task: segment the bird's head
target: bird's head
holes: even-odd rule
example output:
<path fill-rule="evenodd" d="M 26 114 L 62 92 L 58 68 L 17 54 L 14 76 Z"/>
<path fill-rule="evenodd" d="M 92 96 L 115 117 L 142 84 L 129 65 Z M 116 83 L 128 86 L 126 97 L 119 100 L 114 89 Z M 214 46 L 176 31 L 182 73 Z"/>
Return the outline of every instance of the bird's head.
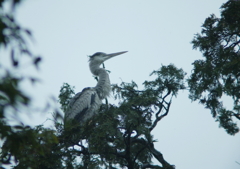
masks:
<path fill-rule="evenodd" d="M 123 51 L 125 52 L 120 52 L 108 54 L 102 52 L 98 52 L 94 54 L 91 56 L 90 57 L 89 62 L 94 62 L 96 64 L 101 64 L 105 61 L 113 57 L 127 52 L 128 51 Z"/>
<path fill-rule="evenodd" d="M 98 52 L 94 54 L 91 57 L 90 55 L 89 64 L 90 70 L 94 75 L 98 75 L 99 66 L 105 61 L 113 57 L 127 52 L 128 51 L 123 51 L 125 52 L 121 52 L 108 54 L 102 52 Z"/>

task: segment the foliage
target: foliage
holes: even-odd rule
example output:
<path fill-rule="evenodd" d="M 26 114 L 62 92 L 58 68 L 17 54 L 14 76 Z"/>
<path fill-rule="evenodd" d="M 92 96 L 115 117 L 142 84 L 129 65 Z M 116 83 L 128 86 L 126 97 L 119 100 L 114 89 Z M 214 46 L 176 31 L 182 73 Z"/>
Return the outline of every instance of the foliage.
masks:
<path fill-rule="evenodd" d="M 20 125 L 19 126 L 15 126 L 10 128 L 7 132 L 8 132 L 4 143 L 2 147 L 1 157 L 1 161 L 5 164 L 10 164 L 11 162 L 11 157 L 14 157 L 14 162 L 19 164 L 15 167 L 12 167 L 17 169 L 30 167 L 33 168 L 39 168 L 39 166 L 42 166 L 42 168 L 52 168 L 49 166 L 51 166 L 57 162 L 55 161 L 46 160 L 46 156 L 51 155 L 51 159 L 52 157 L 57 155 L 51 153 L 51 147 L 50 145 L 58 143 L 58 139 L 57 138 L 52 130 L 43 128 L 42 126 L 38 126 L 32 129 L 28 126 Z M 43 162 L 40 160 L 44 160 Z M 0 131 L 3 132 L 5 131 Z M 31 159 L 30 157 L 31 154 Z"/>
<path fill-rule="evenodd" d="M 17 116 L 20 108 L 29 106 L 31 100 L 20 88 L 20 84 L 24 81 L 37 82 L 36 78 L 14 73 L 13 69 L 21 73 L 22 57 L 28 57 L 32 65 L 38 70 L 41 57 L 34 55 L 29 49 L 26 42 L 32 35 L 29 30 L 21 27 L 16 21 L 14 15 L 14 10 L 21 0 L 11 0 L 11 8 L 9 12 L 4 11 L 3 4 L 10 1 L 0 0 L 0 50 L 10 51 L 9 54 L 12 65 L 11 70 L 0 63 L 0 85 L 0 138 L 2 142 L 0 157 L 0 167 L 4 168 L 6 164 L 12 164 L 12 168 L 19 169 L 24 168 L 43 169 L 87 169 L 113 168 L 144 169 L 148 168 L 163 169 L 173 169 L 174 165 L 169 164 L 164 158 L 162 153 L 153 146 L 156 141 L 151 133 L 162 119 L 167 116 L 170 111 L 173 96 L 177 96 L 179 90 L 185 90 L 184 80 L 185 72 L 171 64 L 167 66 L 162 66 L 159 70 L 153 71 L 150 75 L 156 78 L 151 81 L 144 81 L 141 91 L 135 82 L 127 83 L 123 82 L 119 85 L 112 85 L 114 97 L 119 101 L 119 105 L 103 104 L 98 114 L 81 126 L 77 125 L 70 125 L 55 121 L 55 129 L 50 129 L 39 126 L 32 128 L 18 121 L 18 125 L 7 124 L 7 117 L 10 112 Z M 192 42 L 194 50 L 199 48 L 206 60 L 198 60 L 193 63 L 194 69 L 188 81 L 190 89 L 190 97 L 193 101 L 198 100 L 208 108 L 229 134 L 234 134 L 239 130 L 232 117 L 240 119 L 239 108 L 240 87 L 239 82 L 240 78 L 239 45 L 240 41 L 239 37 L 240 1 L 229 1 L 223 5 L 221 18 L 217 18 L 213 15 L 206 19 L 201 34 L 197 34 Z M 65 82 L 60 90 L 59 99 L 61 109 L 65 112 L 74 93 L 74 88 Z M 233 110 L 225 109 L 220 99 L 224 94 L 233 98 L 234 105 Z M 153 157 L 160 163 L 153 164 Z"/>
<path fill-rule="evenodd" d="M 72 89 L 71 86 L 69 84 L 65 83 L 64 83 L 60 90 L 59 99 L 59 103 L 61 104 L 61 108 L 63 111 L 64 112 L 66 111 L 71 99 L 72 99 L 75 93 L 74 92 L 74 86 Z"/>
<path fill-rule="evenodd" d="M 29 30 L 22 27 L 16 22 L 14 12 L 16 5 L 22 1 L 20 0 L 6 1 L 2 0 L 0 2 L 0 49 L 4 54 L 10 51 L 9 53 L 11 64 L 10 68 L 5 67 L 1 61 L 0 64 L 0 137 L 1 141 L 0 166 L 2 169 L 7 164 L 19 164 L 15 168 L 37 168 L 36 166 L 44 166 L 50 166 L 52 165 L 47 164 L 48 161 L 41 162 L 42 159 L 51 154 L 52 145 L 57 143 L 58 140 L 53 130 L 45 129 L 41 126 L 33 128 L 26 126 L 17 118 L 20 113 L 19 109 L 24 107 L 26 111 L 30 111 L 28 108 L 30 101 L 29 97 L 23 92 L 20 86 L 23 81 L 29 81 L 34 83 L 38 80 L 33 77 L 26 76 L 21 73 L 23 66 L 22 58 L 27 58 L 30 62 L 30 66 L 34 66 L 37 70 L 42 57 L 34 55 L 29 49 L 26 41 L 32 37 L 31 33 Z M 15 125 L 8 124 L 8 119 L 9 115 L 13 114 L 16 118 Z M 5 4 L 12 7 L 8 10 L 4 8 Z M 52 168 L 58 168 L 57 166 Z M 42 167 L 45 168 L 49 167 Z"/>
<path fill-rule="evenodd" d="M 213 116 L 219 123 L 229 134 L 233 135 L 239 131 L 239 128 L 234 120 L 240 120 L 240 54 L 240 1 L 229 1 L 221 6 L 221 18 L 217 18 L 214 14 L 207 18 L 202 26 L 201 34 L 196 34 L 192 42 L 194 49 L 199 49 L 203 54 L 204 60 L 197 60 L 193 63 L 194 67 L 193 72 L 188 80 L 188 82 L 190 89 L 190 97 L 193 101 L 197 100 L 207 108 L 210 109 Z M 232 98 L 233 102 L 233 107 L 231 111 L 225 108 L 224 104 L 220 99 L 225 96 L 228 96 Z"/>
<path fill-rule="evenodd" d="M 0 1 L 0 49 L 10 51 L 9 55 L 12 65 L 11 70 L 5 67 L 0 63 L 1 74 L 0 87 L 0 136 L 3 141 L 2 143 L 0 157 L 0 164 L 3 169 L 6 164 L 13 164 L 12 168 L 18 169 L 23 168 L 43 168 L 47 169 L 64 168 L 74 169 L 89 168 L 107 168 L 126 167 L 130 169 L 137 168 L 175 168 L 166 161 L 161 153 L 154 148 L 154 141 L 151 132 L 156 126 L 159 121 L 169 113 L 169 109 L 171 104 L 172 96 L 176 96 L 178 91 L 184 88 L 183 82 L 184 74 L 182 70 L 172 65 L 164 66 L 159 71 L 155 71 L 150 75 L 157 75 L 156 81 L 144 81 L 144 90 L 138 90 L 136 83 L 123 83 L 119 86 L 114 84 L 113 88 L 116 98 L 119 98 L 121 102 L 119 106 L 111 105 L 107 103 L 102 105 L 99 115 L 90 120 L 83 126 L 71 126 L 70 128 L 62 123 L 55 122 L 56 130 L 44 128 L 43 126 L 37 126 L 33 128 L 26 126 L 21 122 L 17 125 L 11 125 L 7 123 L 7 117 L 9 112 L 13 113 L 18 116 L 20 108 L 25 107 L 27 111 L 31 100 L 20 88 L 20 84 L 24 81 L 28 80 L 34 83 L 37 80 L 33 77 L 28 77 L 21 74 L 23 57 L 28 57 L 34 67 L 38 70 L 41 57 L 33 55 L 29 49 L 26 41 L 32 36 L 30 31 L 20 26 L 16 21 L 14 15 L 14 10 L 17 4 L 21 2 L 20 0 L 8 2 L 10 1 Z M 73 88 L 65 82 L 60 91 L 59 100 L 62 110 L 65 111 L 70 100 L 74 94 Z M 4 11 L 3 3 L 11 3 L 12 7 L 9 12 Z M 161 166 L 151 164 L 153 156 L 160 162 Z M 16 75 L 14 69 L 18 72 Z"/>
<path fill-rule="evenodd" d="M 72 157 L 80 156 L 78 167 L 87 168 L 98 168 L 101 166 L 107 168 L 126 167 L 130 169 L 139 168 L 174 168 L 174 166 L 168 163 L 160 152 L 154 148 L 154 140 L 151 132 L 157 125 L 169 112 L 172 96 L 177 96 L 177 92 L 185 88 L 183 80 L 185 75 L 182 69 L 178 69 L 173 65 L 166 66 L 162 66 L 161 69 L 152 72 L 151 75 L 157 76 L 155 80 L 151 81 L 146 81 L 143 83 L 144 89 L 139 91 L 136 82 L 126 83 L 123 82 L 120 86 L 117 85 L 113 85 L 114 96 L 120 100 L 119 106 L 108 104 L 110 105 L 103 105 L 100 111 L 99 115 L 90 120 L 80 127 L 63 128 L 59 141 L 67 146 L 72 146 L 72 149 L 68 149 Z M 153 156 L 157 159 L 161 165 L 152 165 L 152 160 Z M 61 98 L 65 98 L 69 93 L 70 92 L 60 93 Z M 61 88 L 69 87 L 69 85 L 64 84 Z M 60 91 L 71 91 L 72 89 L 62 90 Z M 66 96 L 62 97 L 65 93 Z"/>

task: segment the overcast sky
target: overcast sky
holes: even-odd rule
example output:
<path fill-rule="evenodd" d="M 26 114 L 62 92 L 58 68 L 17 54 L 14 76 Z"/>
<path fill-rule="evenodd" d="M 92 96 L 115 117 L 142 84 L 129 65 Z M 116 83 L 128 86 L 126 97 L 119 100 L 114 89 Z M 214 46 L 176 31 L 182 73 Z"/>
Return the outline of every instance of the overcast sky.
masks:
<path fill-rule="evenodd" d="M 106 68 L 111 71 L 110 75 L 111 83 L 129 82 L 134 81 L 141 87 L 142 82 L 152 79 L 148 75 L 154 70 L 159 69 L 161 65 L 166 65 L 173 63 L 176 67 L 184 69 L 189 75 L 191 71 L 193 61 L 202 58 L 200 51 L 193 50 L 190 42 L 196 33 L 201 31 L 201 26 L 207 16 L 213 13 L 218 16 L 220 15 L 220 7 L 226 0 L 201 0 L 197 1 L 187 0 L 173 0 L 169 1 L 155 0 L 123 0 L 119 1 L 113 0 L 91 0 L 87 1 L 75 0 L 26 0 L 20 6 L 16 12 L 20 24 L 30 29 L 34 36 L 34 42 L 31 46 L 34 53 L 39 54 L 44 58 L 39 73 L 26 66 L 22 69 L 25 74 L 36 76 L 41 79 L 41 83 L 32 87 L 28 85 L 24 86 L 25 91 L 33 96 L 35 105 L 42 106 L 48 101 L 50 96 L 57 98 L 61 85 L 66 82 L 75 87 L 77 93 L 85 87 L 95 86 L 96 82 L 89 71 L 88 64 L 88 56 L 96 52 L 110 53 L 124 51 L 130 51 L 104 63 Z M 178 93 L 178 97 L 173 99 L 169 115 L 162 120 L 154 131 L 154 138 L 158 140 L 155 147 L 163 153 L 165 159 L 170 163 L 176 165 L 177 169 L 239 169 L 240 165 L 235 162 L 240 162 L 240 135 L 231 136 L 226 133 L 224 129 L 218 127 L 218 123 L 213 119 L 209 111 L 196 102 L 191 102 L 188 98 L 188 91 Z M 34 115 L 24 120 L 32 125 L 42 124 L 50 114 L 41 117 Z M 108 101 L 114 103 L 113 97 Z M 230 106 L 230 102 L 223 100 Z"/>

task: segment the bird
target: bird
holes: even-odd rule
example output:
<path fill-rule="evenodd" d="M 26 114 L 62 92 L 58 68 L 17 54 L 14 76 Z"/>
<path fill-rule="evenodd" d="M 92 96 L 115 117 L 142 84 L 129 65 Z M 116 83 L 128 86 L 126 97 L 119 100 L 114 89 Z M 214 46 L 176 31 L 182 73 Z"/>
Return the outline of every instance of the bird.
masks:
<path fill-rule="evenodd" d="M 107 60 L 114 57 L 115 56 L 123 54 L 127 52 L 128 51 L 122 51 L 124 52 L 120 52 L 108 54 L 102 52 L 98 52 L 90 56 L 89 62 L 89 66 L 90 70 L 93 75 L 98 77 L 98 81 L 96 86 L 94 87 L 89 87 L 85 88 L 80 92 L 75 95 L 71 100 L 65 113 L 65 120 L 68 121 L 73 121 L 77 122 L 77 124 L 83 125 L 86 121 L 90 119 L 95 115 L 97 114 L 99 109 L 102 104 L 102 100 L 106 98 L 110 95 L 111 90 L 111 86 L 109 77 L 108 73 L 104 68 L 100 68 L 100 65 Z"/>

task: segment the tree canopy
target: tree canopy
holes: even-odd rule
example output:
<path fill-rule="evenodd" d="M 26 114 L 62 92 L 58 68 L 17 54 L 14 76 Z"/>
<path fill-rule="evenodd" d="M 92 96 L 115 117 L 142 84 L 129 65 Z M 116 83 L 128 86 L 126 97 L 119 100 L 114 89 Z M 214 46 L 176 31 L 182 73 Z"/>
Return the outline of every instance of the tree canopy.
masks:
<path fill-rule="evenodd" d="M 174 168 L 174 166 L 169 164 L 164 158 L 161 152 L 154 148 L 154 144 L 155 140 L 151 132 L 157 125 L 169 112 L 173 95 L 177 96 L 178 91 L 185 89 L 184 82 L 185 72 L 181 69 L 177 69 L 174 65 L 162 66 L 159 70 L 151 72 L 151 75 L 155 75 L 156 79 L 152 81 L 144 81 L 144 90 L 138 90 L 138 86 L 135 82 L 127 83 L 123 83 L 120 85 L 113 85 L 114 98 L 119 99 L 119 105 L 107 104 L 103 104 L 101 109 L 98 115 L 92 119 L 88 120 L 82 127 L 58 125 L 60 133 L 59 134 L 59 141 L 62 145 L 73 148 L 67 151 L 72 155 L 66 159 L 72 158 L 77 160 L 79 156 L 83 157 L 78 162 L 77 166 L 81 168 L 107 168 L 126 167 L 130 169 L 139 168 Z M 69 84 L 64 84 L 60 91 L 59 99 L 61 103 L 64 103 L 75 94 Z M 157 159 L 161 165 L 152 165 L 152 159 L 153 157 Z M 74 167 L 72 163 L 67 165 Z M 66 106 L 62 106 L 63 111 Z"/>
<path fill-rule="evenodd" d="M 13 161 L 17 162 L 21 161 L 17 167 L 18 168 L 25 168 L 29 167 L 36 168 L 28 163 L 36 164 L 35 157 L 31 155 L 37 152 L 42 155 L 49 149 L 49 145 L 53 143 L 58 143 L 57 138 L 52 130 L 43 128 L 39 126 L 35 128 L 32 128 L 24 124 L 17 118 L 20 113 L 20 108 L 24 107 L 26 111 L 30 111 L 28 107 L 31 101 L 29 97 L 22 90 L 20 86 L 23 81 L 28 81 L 35 83 L 38 79 L 28 76 L 23 76 L 21 73 L 22 64 L 24 64 L 22 61 L 24 57 L 29 59 L 30 65 L 37 69 L 41 60 L 41 57 L 33 54 L 28 47 L 26 41 L 31 38 L 32 34 L 29 30 L 20 26 L 15 19 L 14 10 L 20 1 L 20 0 L 8 2 L 11 7 L 8 11 L 3 8 L 4 4 L 8 1 L 0 0 L 0 50 L 8 54 L 11 62 L 11 68 L 7 68 L 1 61 L 0 64 L 0 129 L 1 147 L 0 166 L 2 169 L 4 164 L 12 164 Z M 15 124 L 13 125 L 8 122 L 8 118 L 12 113 L 15 117 Z M 17 71 L 17 74 L 13 73 Z"/>
<path fill-rule="evenodd" d="M 190 93 L 189 97 L 194 101 L 198 100 L 202 104 L 207 108 L 211 110 L 212 115 L 227 132 L 232 135 L 238 132 L 239 128 L 234 120 L 240 120 L 240 48 L 240 1 L 229 1 L 221 6 L 221 18 L 218 18 L 213 14 L 207 18 L 202 26 L 201 34 L 197 33 L 192 41 L 193 49 L 198 49 L 202 52 L 204 59 L 196 60 L 193 64 L 193 72 L 188 80 L 188 84 L 190 89 Z M 233 103 L 232 109 L 227 108 L 223 101 L 221 100 L 224 96 L 232 99 Z"/>
<path fill-rule="evenodd" d="M 7 120 L 9 113 L 14 113 L 17 117 L 19 113 L 19 108 L 26 107 L 26 111 L 32 111 L 28 107 L 31 101 L 29 97 L 20 88 L 20 84 L 27 80 L 34 83 L 38 80 L 33 77 L 29 77 L 21 74 L 22 57 L 28 57 L 34 67 L 38 69 L 41 57 L 33 54 L 27 46 L 26 40 L 32 36 L 31 31 L 20 26 L 15 19 L 14 13 L 14 9 L 19 1 L 12 1 L 12 9 L 8 12 L 3 10 L 3 5 L 4 1 L 1 1 L 0 22 L 1 34 L 0 49 L 8 51 L 12 65 L 11 70 L 0 63 L 0 69 L 4 72 L 1 76 L 0 85 L 0 102 L 1 106 L 0 135 L 3 141 L 0 161 L 2 169 L 8 164 L 17 169 L 24 168 L 42 168 L 46 169 L 77 168 L 95 168 L 109 168 L 126 167 L 130 169 L 139 168 L 160 168 L 171 169 L 175 167 L 167 162 L 164 158 L 161 152 L 154 147 L 155 140 L 151 132 L 157 125 L 169 112 L 173 96 L 177 96 L 178 91 L 184 89 L 184 78 L 185 74 L 182 69 L 178 69 L 173 65 L 163 66 L 158 70 L 152 72 L 150 76 L 155 76 L 156 79 L 152 81 L 146 81 L 143 83 L 144 89 L 140 90 L 135 82 L 121 84 L 113 86 L 114 97 L 120 101 L 119 105 L 107 104 L 103 104 L 97 116 L 87 122 L 83 127 L 75 126 L 67 126 L 61 122 L 55 122 L 55 129 L 48 129 L 43 126 L 29 127 L 19 120 L 18 125 L 10 125 Z M 60 90 L 59 101 L 64 112 L 74 94 L 74 88 L 65 83 Z M 152 164 L 152 158 L 158 159 L 159 164 Z M 15 70 L 19 71 L 18 74 L 11 73 Z"/>
<path fill-rule="evenodd" d="M 158 169 L 172 169 L 176 167 L 168 161 L 161 152 L 155 148 L 156 139 L 152 133 L 157 126 L 170 112 L 173 98 L 177 96 L 179 91 L 189 89 L 190 93 L 189 97 L 194 101 L 198 101 L 210 109 L 213 116 L 228 133 L 233 135 L 240 130 L 234 120 L 240 120 L 240 106 L 239 102 L 240 94 L 240 45 L 240 1 L 229 1 L 221 6 L 221 19 L 212 14 L 203 24 L 201 34 L 196 34 L 192 42 L 194 49 L 199 49 L 203 54 L 204 59 L 195 61 L 193 71 L 188 80 L 188 88 L 185 83 L 186 72 L 172 64 L 166 66 L 162 65 L 159 69 L 154 71 L 149 75 L 155 78 L 150 81 L 143 81 L 141 88 L 134 82 L 123 82 L 119 85 L 112 85 L 113 94 L 119 105 L 109 104 L 107 100 L 101 107 L 98 114 L 81 126 L 77 125 L 71 126 L 64 124 L 59 112 L 55 112 L 56 118 L 54 130 L 40 125 L 33 127 L 27 126 L 21 121 L 16 120 L 16 124 L 12 125 L 8 121 L 8 114 L 13 113 L 17 117 L 20 113 L 19 109 L 24 107 L 26 111 L 33 111 L 28 108 L 31 102 L 30 97 L 25 94 L 19 86 L 23 81 L 38 82 L 35 77 L 26 76 L 21 74 L 22 57 L 27 57 L 34 68 L 38 69 L 41 62 L 41 57 L 34 54 L 29 48 L 26 41 L 32 37 L 31 31 L 19 25 L 15 19 L 14 10 L 21 0 L 12 0 L 10 12 L 3 9 L 3 4 L 8 1 L 0 0 L 0 49 L 8 54 L 11 62 L 11 69 L 7 68 L 0 62 L 0 112 L 0 136 L 1 140 L 0 167 L 4 169 L 6 165 L 12 165 L 12 168 L 18 169 L 27 168 L 38 169 L 42 168 L 47 169 L 96 169 L 107 168 L 112 169 L 116 168 L 141 169 L 153 168 Z M 59 99 L 62 111 L 65 112 L 71 99 L 75 94 L 74 87 L 65 82 L 60 90 Z M 223 96 L 230 97 L 233 102 L 232 110 L 228 109 L 222 101 Z M 157 163 L 153 163 L 153 159 L 157 159 Z M 15 75 L 14 70 L 20 72 Z"/>

